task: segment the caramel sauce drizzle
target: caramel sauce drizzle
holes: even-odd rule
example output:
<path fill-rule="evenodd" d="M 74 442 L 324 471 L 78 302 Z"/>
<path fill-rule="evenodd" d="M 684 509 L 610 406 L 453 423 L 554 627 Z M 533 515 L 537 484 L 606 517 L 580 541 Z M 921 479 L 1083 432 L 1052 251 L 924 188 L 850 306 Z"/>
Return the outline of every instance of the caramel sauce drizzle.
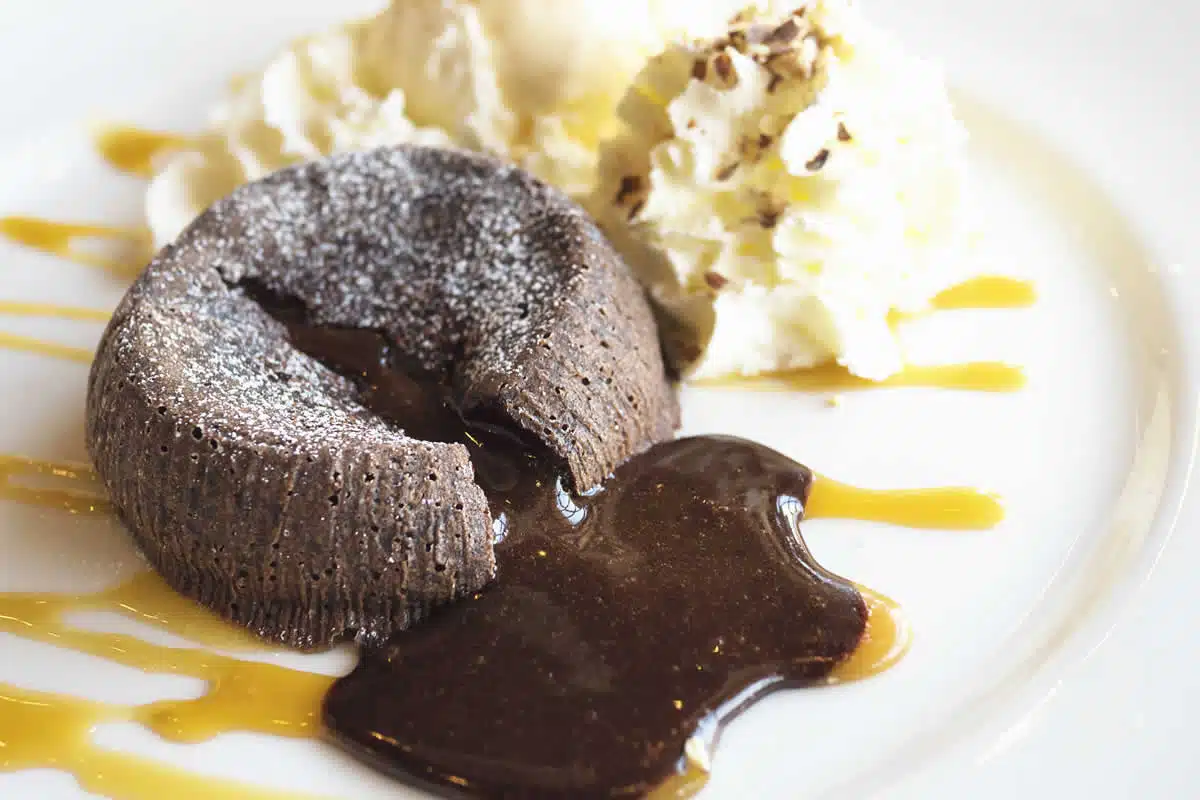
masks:
<path fill-rule="evenodd" d="M 103 322 L 108 320 L 111 314 L 103 310 L 43 303 L 31 303 L 11 301 L 0 301 L 0 315 L 53 318 L 81 321 Z M 83 363 L 91 363 L 94 353 L 90 350 L 0 331 L 0 348 L 26 352 Z"/>
<path fill-rule="evenodd" d="M 0 315 L 27 317 L 53 318 L 89 322 L 107 322 L 111 316 L 111 312 L 100 309 L 59 305 L 46 303 L 9 301 L 0 300 Z"/>
<path fill-rule="evenodd" d="M 830 363 L 808 368 L 767 373 L 755 376 L 736 376 L 697 380 L 693 383 L 702 386 L 718 386 L 770 390 L 792 390 L 815 393 L 853 391 L 905 387 L 918 387 L 991 392 L 1011 392 L 1021 389 L 1026 383 L 1024 371 L 1020 367 L 1000 362 L 982 361 L 955 364 L 933 365 L 909 365 L 896 374 L 881 381 L 874 381 L 853 375 L 841 365 Z"/>
<path fill-rule="evenodd" d="M 66 360 L 87 364 L 93 360 L 93 352 L 89 350 L 4 332 L 0 332 L 0 348 L 31 353 Z"/>
<path fill-rule="evenodd" d="M 1004 509 L 999 497 L 991 493 L 964 487 L 950 487 L 926 489 L 891 490 L 863 489 L 820 476 L 814 481 L 805 511 L 804 520 L 832 518 L 879 522 L 913 528 L 949 530 L 986 530 L 994 527 L 1004 519 Z"/>
<path fill-rule="evenodd" d="M 143 572 L 112 589 L 88 594 L 13 593 L 0 595 L 0 631 L 35 641 L 68 648 L 151 673 L 182 675 L 206 681 L 206 692 L 196 699 L 169 700 L 136 706 L 106 704 L 55 693 L 36 692 L 0 683 L 0 772 L 39 768 L 59 769 L 71 773 L 85 790 L 126 800 L 228 796 L 265 799 L 297 796 L 191 774 L 143 758 L 104 750 L 91 745 L 87 734 L 99 723 L 125 721 L 141 723 L 164 739 L 182 743 L 200 742 L 229 731 L 247 731 L 308 739 L 318 733 L 320 703 L 333 678 L 269 664 L 244 660 L 198 648 L 161 646 L 130 635 L 96 632 L 69 624 L 67 615 L 84 611 L 106 611 L 132 618 L 209 647 L 240 651 L 263 648 L 248 635 L 170 590 L 155 573 Z"/>
<path fill-rule="evenodd" d="M 906 620 L 898 603 L 885 595 L 869 588 L 855 584 L 867 605 L 868 621 L 861 641 L 849 659 L 835 667 L 827 680 L 831 684 L 847 683 L 872 677 L 890 669 L 906 655 L 912 644 L 912 631 Z"/>
<path fill-rule="evenodd" d="M 82 223 L 60 222 L 33 217 L 11 216 L 0 218 L 0 237 L 18 244 L 58 256 L 84 265 L 103 269 L 122 277 L 131 277 L 149 260 L 152 250 L 151 238 L 148 230 L 141 228 L 131 228 Z M 118 255 L 104 256 L 78 247 L 81 241 L 105 241 L 118 243 Z"/>
<path fill-rule="evenodd" d="M 930 304 L 931 310 L 940 311 L 975 309 L 1012 309 L 1032 306 L 1036 302 L 1037 294 L 1035 286 L 1031 281 L 1004 276 L 986 275 L 970 279 L 943 291 L 934 297 Z"/>
<path fill-rule="evenodd" d="M 986 275 L 972 278 L 944 290 L 930 300 L 927 309 L 909 312 L 892 309 L 888 317 L 889 324 L 895 331 L 902 323 L 929 316 L 935 312 L 963 310 L 1016 309 L 1032 306 L 1037 300 L 1036 287 L 1031 281 L 999 275 Z"/>
<path fill-rule="evenodd" d="M 294 792 L 273 791 L 242 783 L 197 775 L 144 758 L 98 747 L 91 742 L 90 733 L 99 724 L 127 721 L 129 708 L 51 693 L 37 692 L 0 684 L 0 772 L 34 769 L 57 769 L 71 774 L 86 792 L 129 800 L 205 800 L 216 797 L 236 797 L 245 800 L 282 800 L 301 797 Z"/>
<path fill-rule="evenodd" d="M 1000 362 L 980 361 L 938 365 L 908 365 L 895 375 L 881 381 L 873 381 L 853 375 L 842 366 L 831 362 L 814 367 L 780 371 L 745 377 L 735 376 L 697 380 L 695 384 L 762 389 L 796 390 L 807 392 L 834 392 L 903 387 L 917 387 L 990 392 L 1012 392 L 1023 388 L 1026 382 L 1024 371 L 1020 367 Z M 1003 276 L 987 275 L 970 279 L 941 292 L 931 300 L 929 310 L 915 313 L 892 312 L 888 319 L 893 326 L 932 312 L 974 309 L 1011 309 L 1027 307 L 1036 302 L 1036 288 L 1031 281 Z"/>
<path fill-rule="evenodd" d="M 685 758 L 684 768 L 681 772 L 670 777 L 647 795 L 648 800 L 686 800 L 696 795 L 707 785 L 710 775 L 710 769 L 704 759 L 708 756 L 698 757 L 688 754 Z M 702 743 L 694 739 L 689 741 L 689 745 L 702 746 Z"/>
<path fill-rule="evenodd" d="M 107 611 L 142 621 L 210 648 L 233 650 L 263 649 L 248 635 L 173 592 L 155 573 L 146 571 L 110 590 L 88 594 L 11 593 L 0 595 L 0 630 L 23 638 L 64 647 L 150 673 L 186 676 L 206 681 L 208 689 L 200 698 L 157 702 L 132 709 L 130 716 L 163 738 L 182 743 L 202 742 L 226 731 L 248 731 L 291 737 L 311 737 L 318 731 L 320 702 L 333 679 L 325 676 L 216 653 L 204 648 L 167 647 L 125 634 L 102 633 L 76 627 L 65 621 L 69 614 L 84 611 Z"/>
<path fill-rule="evenodd" d="M 180 150 L 186 149 L 192 145 L 192 139 L 183 135 L 141 129 L 131 126 L 115 125 L 102 128 L 95 134 L 95 146 L 100 156 L 114 169 L 142 178 L 152 178 L 163 155 Z"/>
<path fill-rule="evenodd" d="M 77 515 L 107 515 L 113 510 L 107 498 L 99 488 L 95 472 L 89 465 L 72 462 L 39 460 L 20 456 L 0 454 L 0 499 L 61 511 Z M 31 484 L 49 481 L 51 486 L 37 486 Z"/>

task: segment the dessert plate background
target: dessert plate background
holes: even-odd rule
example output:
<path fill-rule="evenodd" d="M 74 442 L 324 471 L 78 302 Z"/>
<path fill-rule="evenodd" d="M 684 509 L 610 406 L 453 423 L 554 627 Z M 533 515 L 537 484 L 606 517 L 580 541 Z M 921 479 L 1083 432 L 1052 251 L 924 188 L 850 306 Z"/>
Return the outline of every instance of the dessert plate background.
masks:
<path fill-rule="evenodd" d="M 705 389 L 685 392 L 685 432 L 729 432 L 762 441 L 838 479 L 869 486 L 978 485 L 1004 494 L 1009 516 L 998 530 L 982 533 L 916 531 L 863 523 L 823 521 L 805 524 L 808 543 L 825 565 L 900 600 L 916 632 L 915 648 L 895 670 L 862 684 L 776 695 L 731 726 L 719 750 L 707 797 L 839 797 L 1186 796 L 1200 780 L 1188 719 L 1200 706 L 1200 676 L 1193 667 L 1200 628 L 1189 583 L 1200 552 L 1200 504 L 1187 489 L 1195 446 L 1200 346 L 1200 279 L 1193 275 L 1200 171 L 1189 144 L 1200 128 L 1199 81 L 1186 36 L 1200 25 L 1200 7 L 1180 3 L 1141 8 L 1131 33 L 1126 8 L 1114 0 L 1027 0 L 969 5 L 942 0 L 876 0 L 869 10 L 918 51 L 943 59 L 970 129 L 998 272 L 1035 278 L 1041 298 L 1032 310 L 940 314 L 910 326 L 910 352 L 916 361 L 1003 359 L 1026 366 L 1030 386 L 1011 396 L 900 389 L 853 394 L 831 409 L 818 396 Z M 230 75 L 254 67 L 292 36 L 371 11 L 378 3 L 283 0 L 184 2 L 58 0 L 0 6 L 0 61 L 5 109 L 0 118 L 0 213 L 136 225 L 143 184 L 107 169 L 91 149 L 88 124 L 108 120 L 178 131 L 196 130 Z M 194 746 L 168 745 L 128 724 L 100 728 L 97 740 L 213 774 L 341 796 L 415 796 L 322 745 L 239 734 Z M 0 591 L 99 589 L 139 564 L 118 525 L 0 502 Z M 81 460 L 85 366 L 0 350 L 0 452 Z M 196 693 L 193 681 L 143 674 L 11 637 L 0 637 L 0 680 L 129 703 Z M 111 307 L 123 284 L 106 273 L 0 243 L 0 299 Z M 69 776 L 42 771 L 0 776 L 0 797 L 79 797 Z M 0 329 L 90 348 L 100 333 L 98 325 L 3 318 Z M 345 651 L 314 657 L 268 656 L 306 669 L 344 672 L 352 660 Z M 96 619 L 106 629 L 131 625 Z"/>

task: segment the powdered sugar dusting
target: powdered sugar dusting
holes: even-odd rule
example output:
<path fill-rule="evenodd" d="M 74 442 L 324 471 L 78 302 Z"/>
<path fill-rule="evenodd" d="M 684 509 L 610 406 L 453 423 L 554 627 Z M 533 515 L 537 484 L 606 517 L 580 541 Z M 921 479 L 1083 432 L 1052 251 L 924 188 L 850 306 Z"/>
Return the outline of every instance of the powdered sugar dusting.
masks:
<path fill-rule="evenodd" d="M 317 325 L 345 325 L 380 329 L 424 368 L 440 372 L 458 357 L 487 359 L 501 369 L 549 308 L 569 285 L 581 265 L 582 236 L 592 225 L 574 205 L 521 171 L 481 157 L 439 150 L 405 148 L 350 154 L 282 173 L 240 190 L 215 207 L 206 224 L 186 238 L 207 253 L 211 265 L 231 284 L 255 278 L 277 293 L 303 299 Z"/>
<path fill-rule="evenodd" d="M 281 326 L 245 295 L 249 284 L 304 304 L 309 324 L 378 330 L 419 369 L 448 377 L 465 397 L 495 397 L 545 374 L 578 362 L 593 350 L 602 361 L 587 393 L 613 396 L 586 399 L 588 416 L 607 407 L 616 420 L 637 417 L 624 406 L 643 407 L 651 423 L 620 434 L 605 446 L 585 444 L 586 457 L 600 460 L 587 469 L 587 480 L 598 480 L 625 458 L 668 433 L 674 420 L 674 400 L 664 380 L 652 322 L 635 283 L 586 214 L 564 196 L 515 167 L 484 156 L 457 151 L 405 146 L 347 154 L 292 168 L 241 188 L 206 212 L 152 263 L 115 316 L 113 349 L 141 355 L 135 376 L 152 398 L 172 393 L 171 405 L 183 404 L 212 420 L 292 445 L 319 438 L 326 447 L 369 447 L 373 438 L 395 442 L 399 431 L 361 406 L 355 386 L 291 347 Z M 568 424 L 571 393 L 556 385 L 547 402 L 518 421 L 539 435 L 553 432 L 567 461 L 580 434 Z M 590 435 L 613 438 L 613 424 L 602 418 Z M 632 347 L 637 366 L 620 366 Z M 623 305 L 611 315 L 597 304 Z"/>

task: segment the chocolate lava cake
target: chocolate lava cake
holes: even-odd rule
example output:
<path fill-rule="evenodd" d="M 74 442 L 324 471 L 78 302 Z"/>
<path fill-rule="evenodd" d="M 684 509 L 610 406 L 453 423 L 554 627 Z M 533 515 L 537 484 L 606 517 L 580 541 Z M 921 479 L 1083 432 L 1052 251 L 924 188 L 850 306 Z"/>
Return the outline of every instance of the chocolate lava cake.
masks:
<path fill-rule="evenodd" d="M 308 649 L 351 637 L 374 643 L 422 618 L 435 606 L 482 588 L 494 576 L 493 518 L 464 443 L 430 434 L 423 413 L 384 413 L 372 402 L 373 382 L 312 355 L 300 340 L 314 332 L 365 332 L 377 338 L 387 371 L 412 378 L 413 385 L 436 386 L 455 418 L 513 429 L 551 455 L 577 489 L 592 488 L 629 457 L 670 436 L 678 423 L 678 403 L 664 370 L 652 314 L 637 282 L 585 213 L 560 193 L 518 169 L 480 155 L 401 145 L 285 169 L 218 202 L 154 259 L 120 304 L 102 339 L 89 379 L 87 411 L 88 448 L 113 502 L 147 558 L 175 589 L 264 637 Z"/>

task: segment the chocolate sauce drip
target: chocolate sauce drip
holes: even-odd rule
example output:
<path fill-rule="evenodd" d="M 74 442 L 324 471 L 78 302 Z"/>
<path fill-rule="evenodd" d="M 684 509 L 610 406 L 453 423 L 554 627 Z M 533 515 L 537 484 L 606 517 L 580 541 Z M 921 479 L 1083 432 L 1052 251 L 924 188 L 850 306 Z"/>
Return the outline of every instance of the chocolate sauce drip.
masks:
<path fill-rule="evenodd" d="M 718 726 L 772 688 L 816 682 L 853 651 L 865 629 L 866 609 L 855 588 L 820 568 L 807 551 L 796 527 L 812 479 L 808 470 L 772 450 L 738 439 L 703 437 L 665 443 L 624 465 L 597 495 L 573 498 L 545 471 L 517 468 L 520 478 L 508 494 L 490 492 L 507 519 L 506 534 L 497 547 L 500 575 L 494 584 L 367 654 L 356 671 L 336 684 L 326 699 L 325 722 L 343 744 L 387 769 L 423 781 L 491 796 L 552 797 L 609 797 L 642 795 L 682 768 L 684 745 L 694 734 L 713 742 Z"/>
<path fill-rule="evenodd" d="M 356 671 L 335 683 L 325 701 L 324 720 L 334 737 L 353 753 L 410 781 L 451 792 L 510 797 L 622 797 L 643 795 L 685 768 L 684 746 L 693 736 L 711 748 L 723 724 L 767 691 L 818 682 L 854 651 L 866 627 L 867 609 L 856 588 L 817 565 L 797 530 L 813 477 L 807 468 L 768 448 L 739 438 L 697 437 L 664 443 L 622 465 L 602 487 L 581 497 L 568 490 L 561 466 L 500 425 L 462 419 L 449 392 L 429 376 L 408 377 L 398 370 L 385 338 L 373 332 L 314 329 L 292 322 L 288 327 L 294 345 L 362 383 L 364 403 L 400 426 L 467 445 L 494 518 L 499 576 L 492 585 L 364 654 Z"/>

